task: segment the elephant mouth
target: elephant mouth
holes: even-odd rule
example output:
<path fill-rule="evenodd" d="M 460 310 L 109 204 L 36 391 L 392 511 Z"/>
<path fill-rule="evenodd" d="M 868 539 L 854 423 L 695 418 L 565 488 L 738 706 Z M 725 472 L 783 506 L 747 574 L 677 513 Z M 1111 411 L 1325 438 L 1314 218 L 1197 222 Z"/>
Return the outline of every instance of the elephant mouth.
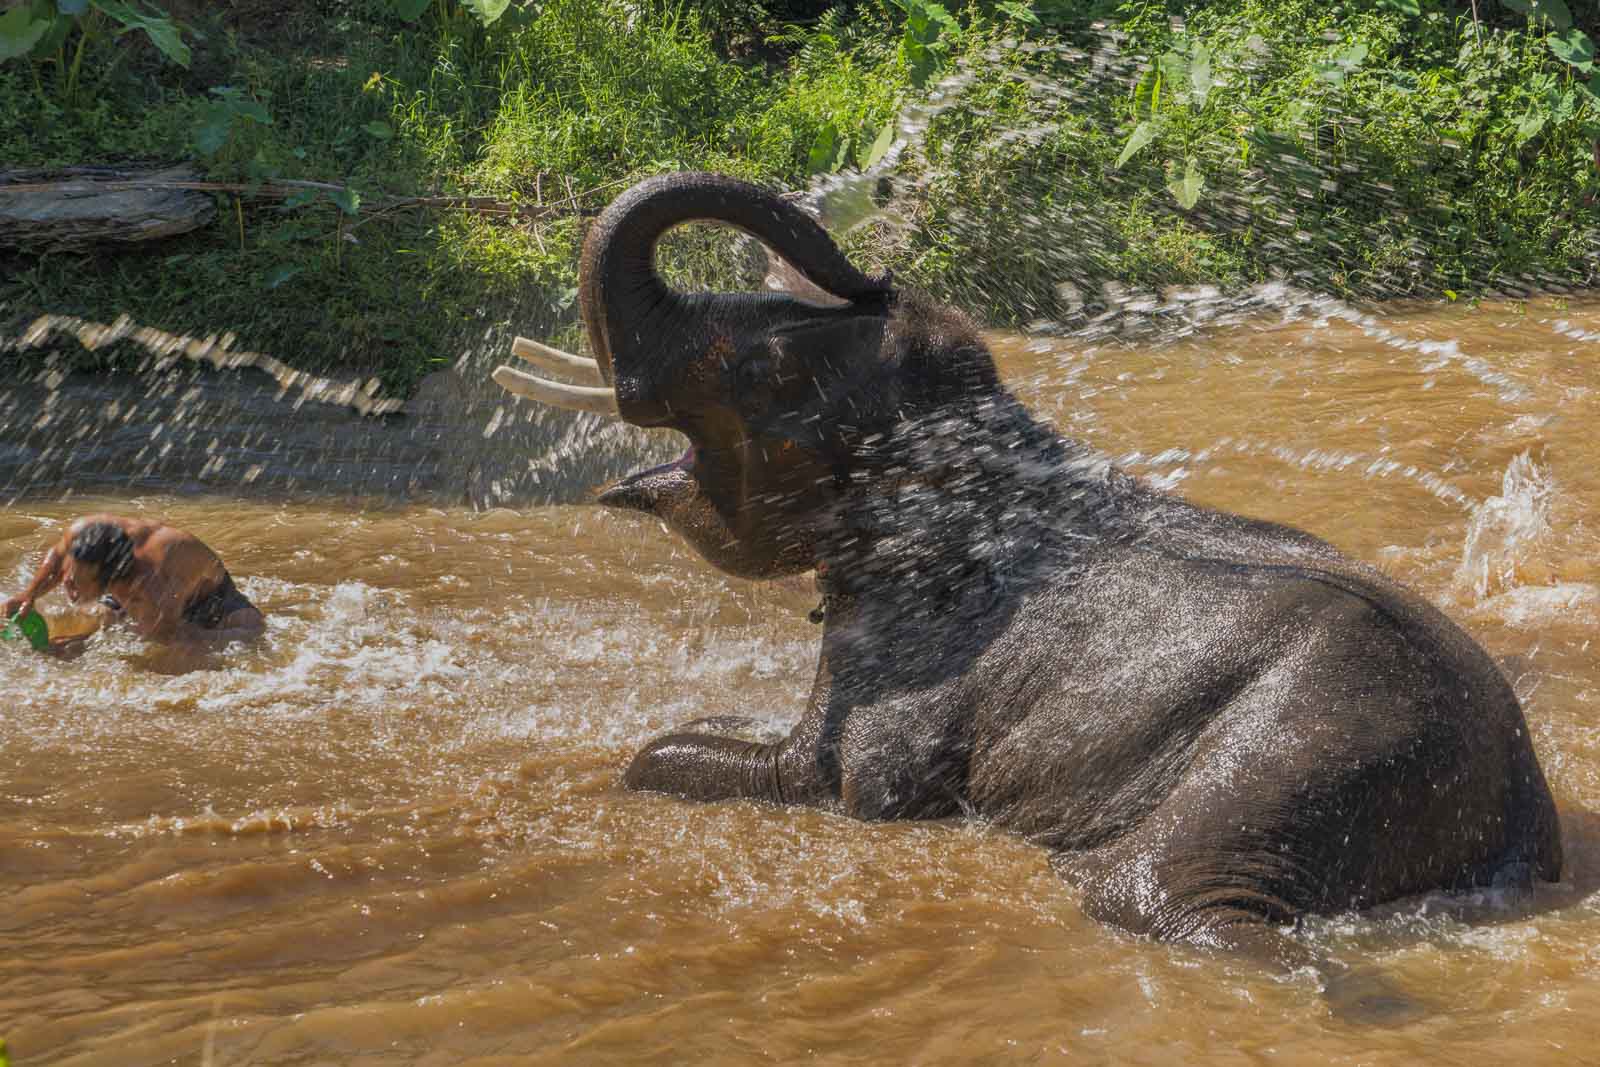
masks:
<path fill-rule="evenodd" d="M 659 513 L 664 502 L 697 492 L 699 487 L 695 475 L 696 450 L 692 445 L 677 459 L 628 476 L 601 491 L 596 502 L 603 506 L 620 509 Z"/>
<path fill-rule="evenodd" d="M 513 343 L 512 352 L 545 371 L 577 378 L 585 384 L 578 384 L 542 377 L 504 364 L 494 371 L 492 379 L 509 393 L 533 399 L 548 406 L 601 415 L 620 416 L 615 388 L 608 384 L 598 362 L 519 336 Z M 696 450 L 692 445 L 679 459 L 632 474 L 600 492 L 596 502 L 608 507 L 660 514 L 702 496 L 696 476 Z"/>

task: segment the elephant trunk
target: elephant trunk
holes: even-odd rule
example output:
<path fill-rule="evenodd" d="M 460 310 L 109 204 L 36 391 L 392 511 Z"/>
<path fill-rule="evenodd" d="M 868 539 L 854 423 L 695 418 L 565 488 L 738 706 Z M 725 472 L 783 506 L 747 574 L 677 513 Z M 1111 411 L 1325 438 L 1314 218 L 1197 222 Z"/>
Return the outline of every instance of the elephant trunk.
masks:
<path fill-rule="evenodd" d="M 890 293 L 889 278 L 865 276 L 847 260 L 820 224 L 795 205 L 760 187 L 722 175 L 690 172 L 663 175 L 638 184 L 617 199 L 600 216 L 586 240 L 580 267 L 579 305 L 589 331 L 592 348 L 603 377 L 614 386 L 621 415 L 646 426 L 664 421 L 671 413 L 661 410 L 653 383 L 666 380 L 676 368 L 662 365 L 688 356 L 700 341 L 705 301 L 718 298 L 686 295 L 669 288 L 655 269 L 655 246 L 666 231 L 689 221 L 706 221 L 734 226 L 767 244 L 822 290 L 849 301 Z"/>

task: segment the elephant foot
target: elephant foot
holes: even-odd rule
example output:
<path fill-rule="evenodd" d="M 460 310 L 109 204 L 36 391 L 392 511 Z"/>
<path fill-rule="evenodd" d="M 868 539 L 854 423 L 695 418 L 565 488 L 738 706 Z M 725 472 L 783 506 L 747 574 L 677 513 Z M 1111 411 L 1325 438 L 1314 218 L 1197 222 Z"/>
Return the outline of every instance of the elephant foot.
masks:
<path fill-rule="evenodd" d="M 1333 1018 L 1352 1026 L 1394 1028 L 1406 1026 L 1428 1017 L 1432 1012 L 1425 1002 L 1401 989 L 1385 976 L 1369 968 L 1338 964 L 1321 969 L 1323 980 L 1323 994 Z"/>

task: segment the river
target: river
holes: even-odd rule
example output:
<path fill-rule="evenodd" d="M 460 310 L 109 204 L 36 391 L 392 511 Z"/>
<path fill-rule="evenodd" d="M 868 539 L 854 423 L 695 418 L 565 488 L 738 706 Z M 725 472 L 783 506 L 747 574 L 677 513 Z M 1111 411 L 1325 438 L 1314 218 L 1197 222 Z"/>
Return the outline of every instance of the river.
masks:
<path fill-rule="evenodd" d="M 716 574 L 652 522 L 569 502 L 498 507 L 309 492 L 144 475 L 119 489 L 57 481 L 0 509 L 0 584 L 18 590 L 64 522 L 96 508 L 165 518 L 211 543 L 270 620 L 263 642 L 199 656 L 148 649 L 123 630 L 95 634 L 83 656 L 65 662 L 0 645 L 0 1030 L 15 1064 L 480 1064 L 667 1062 L 1298 1064 L 1580 1062 L 1600 1036 L 1600 480 L 1600 301 L 1547 299 L 1358 311 L 1330 302 L 1215 325 L 1155 344 L 1130 335 L 991 338 L 1006 378 L 1036 411 L 1140 475 L 1195 500 L 1301 526 L 1384 568 L 1446 608 L 1499 659 L 1521 697 L 1563 819 L 1567 874 L 1532 899 L 1430 896 L 1311 922 L 1297 935 L 1382 971 L 1425 1006 L 1418 1020 L 1383 1028 L 1333 1019 L 1312 977 L 1274 978 L 1242 962 L 1132 938 L 1087 919 L 1037 848 L 975 825 L 882 825 L 745 803 L 698 805 L 619 791 L 617 779 L 634 749 L 675 722 L 720 713 L 756 715 L 780 733 L 802 707 L 819 642 L 809 581 L 757 586 Z M 40 603 L 56 628 L 91 629 L 58 594 Z"/>

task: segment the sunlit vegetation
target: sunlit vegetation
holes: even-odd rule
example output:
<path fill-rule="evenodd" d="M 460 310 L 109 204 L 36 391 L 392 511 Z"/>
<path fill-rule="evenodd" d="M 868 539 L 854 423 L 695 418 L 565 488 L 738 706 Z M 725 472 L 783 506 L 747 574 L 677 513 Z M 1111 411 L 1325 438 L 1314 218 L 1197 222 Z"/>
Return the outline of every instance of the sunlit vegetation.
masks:
<path fill-rule="evenodd" d="M 697 166 L 797 189 L 819 172 L 863 169 L 881 158 L 901 109 L 935 91 L 947 97 L 924 142 L 898 160 L 896 225 L 865 225 L 848 237 L 854 252 L 1001 324 L 1060 321 L 1089 306 L 1106 281 L 1137 288 L 1285 280 L 1350 296 L 1455 295 L 1588 283 L 1596 255 L 1600 102 L 1590 24 L 1556 0 L 1480 0 L 1479 11 L 1426 0 L 1168 2 L 855 0 L 835 7 L 807 0 L 354 0 L 270 5 L 29 0 L 0 14 L 0 158 L 7 167 L 186 159 L 224 189 L 210 227 L 149 249 L 45 254 L 0 251 L 0 326 L 14 328 L 41 311 L 136 320 L 173 331 L 236 332 L 241 344 L 310 368 L 370 369 L 402 391 L 501 322 L 550 329 L 571 318 L 578 244 L 588 218 L 630 181 L 663 170 Z M 673 268 L 700 282 L 727 276 L 725 245 L 700 240 L 673 254 Z M 326 182 L 285 196 L 276 182 Z"/>

